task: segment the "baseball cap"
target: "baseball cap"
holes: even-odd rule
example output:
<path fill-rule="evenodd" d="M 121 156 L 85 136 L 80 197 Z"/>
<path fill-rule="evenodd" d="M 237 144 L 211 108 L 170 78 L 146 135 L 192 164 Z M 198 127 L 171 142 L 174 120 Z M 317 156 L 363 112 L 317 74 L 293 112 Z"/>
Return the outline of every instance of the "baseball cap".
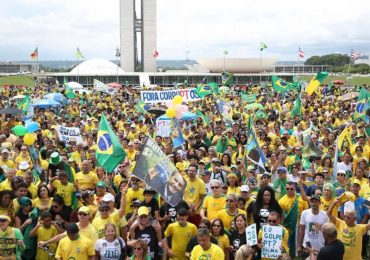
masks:
<path fill-rule="evenodd" d="M 82 212 L 90 215 L 90 211 L 89 207 L 85 206 L 83 206 L 79 208 L 78 212 Z"/>
<path fill-rule="evenodd" d="M 337 174 L 341 173 L 339 174 L 345 174 L 347 173 L 343 170 L 338 170 L 337 173 Z"/>
<path fill-rule="evenodd" d="M 207 176 L 211 174 L 211 172 L 207 170 L 205 170 L 199 173 L 199 174 L 203 176 Z"/>
<path fill-rule="evenodd" d="M 257 185 L 257 181 L 256 178 L 252 177 L 248 178 L 248 179 L 247 183 L 252 186 L 256 186 Z"/>
<path fill-rule="evenodd" d="M 1 153 L 10 153 L 8 149 L 6 148 L 5 148 L 1 150 Z"/>
<path fill-rule="evenodd" d="M 0 219 L 9 221 L 10 223 L 11 220 L 9 216 L 5 215 L 0 215 Z"/>
<path fill-rule="evenodd" d="M 240 188 L 240 192 L 249 192 L 250 189 L 248 185 L 242 185 Z"/>
<path fill-rule="evenodd" d="M 321 200 L 320 196 L 318 195 L 312 195 L 310 199 L 311 200 L 315 200 L 315 199 L 319 201 Z"/>
<path fill-rule="evenodd" d="M 141 206 L 138 210 L 138 215 L 139 217 L 143 215 L 149 215 L 150 211 L 146 206 Z"/>
<path fill-rule="evenodd" d="M 30 165 L 29 164 L 27 161 L 22 161 L 21 163 L 20 161 L 19 168 L 19 169 L 24 170 L 28 169 Z"/>
<path fill-rule="evenodd" d="M 102 201 L 105 202 L 115 202 L 115 198 L 114 197 L 111 193 L 108 193 L 104 195 Z"/>
<path fill-rule="evenodd" d="M 221 163 L 221 162 L 218 158 L 214 158 L 210 161 L 213 163 Z"/>
<path fill-rule="evenodd" d="M 103 181 L 99 181 L 96 185 L 96 187 L 101 187 L 106 188 L 106 183 Z"/>
<path fill-rule="evenodd" d="M 278 167 L 277 171 L 281 171 L 286 173 L 287 172 L 287 168 L 282 166 Z"/>
<path fill-rule="evenodd" d="M 361 184 L 360 180 L 356 179 L 354 179 L 352 183 L 352 185 L 356 184 L 360 186 L 361 186 Z"/>
<path fill-rule="evenodd" d="M 108 203 L 107 202 L 103 202 L 99 205 L 99 209 L 106 208 L 110 208 Z"/>

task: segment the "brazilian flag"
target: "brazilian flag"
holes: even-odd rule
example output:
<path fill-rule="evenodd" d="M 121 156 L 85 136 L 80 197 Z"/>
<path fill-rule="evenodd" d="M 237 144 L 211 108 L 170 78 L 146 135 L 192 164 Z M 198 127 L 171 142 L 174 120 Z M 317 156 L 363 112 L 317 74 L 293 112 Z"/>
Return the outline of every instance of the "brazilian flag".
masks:
<path fill-rule="evenodd" d="M 136 107 L 134 107 L 137 112 L 139 113 L 143 113 L 143 114 L 147 112 L 149 108 L 149 104 L 148 106 L 144 101 L 140 100 L 139 100 L 135 106 Z"/>
<path fill-rule="evenodd" d="M 195 91 L 201 99 L 202 98 L 203 98 L 208 95 L 212 95 L 213 94 L 213 90 L 212 86 L 209 85 L 199 84 L 195 90 Z"/>
<path fill-rule="evenodd" d="M 126 156 L 126 153 L 121 144 L 118 138 L 111 128 L 104 114 L 102 113 L 100 123 L 97 140 L 97 145 L 96 158 L 98 163 L 109 173 L 113 172 L 114 169 L 123 161 Z"/>
<path fill-rule="evenodd" d="M 22 110 L 22 112 L 24 115 L 27 114 L 28 111 L 30 106 L 30 97 L 27 93 L 24 98 L 18 103 L 18 109 Z"/>
<path fill-rule="evenodd" d="M 301 99 L 301 95 L 299 95 L 296 100 L 294 104 L 294 106 L 291 113 L 291 117 L 293 118 L 297 115 L 303 116 L 302 115 Z"/>
<path fill-rule="evenodd" d="M 233 84 L 233 74 L 228 72 L 224 72 L 221 74 L 222 78 L 222 85 L 227 86 Z"/>
<path fill-rule="evenodd" d="M 290 90 L 298 89 L 299 85 L 298 82 L 288 83 L 290 82 L 285 81 L 282 79 L 276 76 L 272 76 L 272 83 L 273 87 L 276 92 L 284 92 Z"/>
<path fill-rule="evenodd" d="M 64 83 L 65 87 L 65 96 L 69 99 L 77 98 L 76 97 L 76 95 L 68 84 L 67 82 Z"/>

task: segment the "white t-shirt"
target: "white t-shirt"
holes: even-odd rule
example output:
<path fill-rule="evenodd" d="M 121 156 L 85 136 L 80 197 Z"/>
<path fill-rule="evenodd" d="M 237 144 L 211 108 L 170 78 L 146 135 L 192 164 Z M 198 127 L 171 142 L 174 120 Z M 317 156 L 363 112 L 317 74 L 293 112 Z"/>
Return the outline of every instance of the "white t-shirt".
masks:
<path fill-rule="evenodd" d="M 352 172 L 352 165 L 350 162 L 349 165 L 348 165 L 343 162 L 341 162 L 337 164 L 337 171 L 342 170 L 343 170 L 347 173 L 348 171 Z"/>
<path fill-rule="evenodd" d="M 103 260 L 116 260 L 120 259 L 121 251 L 122 251 L 121 246 L 118 240 L 119 239 L 120 239 L 122 246 L 125 247 L 125 243 L 123 239 L 122 238 L 118 238 L 113 241 L 114 242 L 109 242 L 104 238 L 100 239 L 98 239 L 95 244 L 95 251 L 99 251 L 100 259 Z"/>
<path fill-rule="evenodd" d="M 310 241 L 312 248 L 319 250 L 325 245 L 325 240 L 321 231 L 317 230 L 315 224 L 317 224 L 321 226 L 329 221 L 329 219 L 325 212 L 321 210 L 318 211 L 320 212 L 316 215 L 312 214 L 312 209 L 307 209 L 302 212 L 300 222 L 301 225 L 305 225 L 305 232 L 304 237 L 303 246 L 306 247 L 306 242 Z"/>

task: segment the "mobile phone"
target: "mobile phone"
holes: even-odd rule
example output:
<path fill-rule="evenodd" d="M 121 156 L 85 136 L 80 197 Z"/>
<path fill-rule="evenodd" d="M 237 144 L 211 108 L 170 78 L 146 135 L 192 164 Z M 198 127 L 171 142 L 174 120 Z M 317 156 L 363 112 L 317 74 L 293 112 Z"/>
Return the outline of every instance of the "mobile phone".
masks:
<path fill-rule="evenodd" d="M 308 240 L 306 243 L 306 245 L 308 248 L 312 248 L 311 244 Z"/>

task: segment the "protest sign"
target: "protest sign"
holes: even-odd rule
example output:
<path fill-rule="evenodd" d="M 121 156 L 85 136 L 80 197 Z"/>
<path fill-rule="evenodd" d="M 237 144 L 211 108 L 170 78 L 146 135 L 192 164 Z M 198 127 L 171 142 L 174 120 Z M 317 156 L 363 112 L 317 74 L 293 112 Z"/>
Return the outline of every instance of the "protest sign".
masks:
<path fill-rule="evenodd" d="M 171 133 L 171 120 L 160 120 L 160 119 L 156 121 L 156 136 L 167 137 L 169 137 Z"/>
<path fill-rule="evenodd" d="M 183 102 L 196 101 L 201 99 L 195 91 L 195 88 L 189 88 L 185 89 L 175 89 L 171 90 L 153 91 L 141 91 L 141 100 L 145 102 L 146 103 L 157 103 L 170 101 L 177 95 L 179 95 L 183 97 Z"/>
<path fill-rule="evenodd" d="M 145 181 L 146 184 L 152 189 L 156 191 L 172 206 L 176 206 L 181 198 L 183 197 L 184 190 L 186 186 L 186 182 L 173 163 L 167 159 L 166 155 L 152 138 L 148 136 L 132 174 L 137 177 Z"/>
<path fill-rule="evenodd" d="M 76 144 L 84 142 L 82 140 L 82 138 L 80 133 L 80 129 L 76 127 L 65 127 L 61 125 L 57 125 L 57 128 L 56 128 L 58 135 L 59 140 L 65 142 L 65 143 L 68 147 L 71 141 L 75 141 L 76 143 Z"/>
<path fill-rule="evenodd" d="M 257 244 L 257 231 L 256 224 L 254 223 L 246 228 L 246 240 L 248 245 L 252 246 Z"/>
<path fill-rule="evenodd" d="M 267 225 L 262 227 L 261 226 L 262 232 L 262 258 L 273 259 L 277 259 L 281 253 L 280 247 L 282 243 L 283 233 L 283 228 L 279 226 L 271 226 Z"/>

